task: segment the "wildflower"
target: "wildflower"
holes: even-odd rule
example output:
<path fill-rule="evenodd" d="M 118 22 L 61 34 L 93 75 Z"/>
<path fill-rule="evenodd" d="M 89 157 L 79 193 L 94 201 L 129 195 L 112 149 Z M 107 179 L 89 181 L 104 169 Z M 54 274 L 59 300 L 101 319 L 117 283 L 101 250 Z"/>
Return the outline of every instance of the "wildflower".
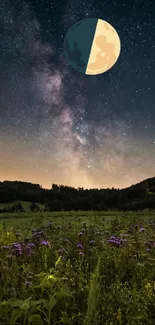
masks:
<path fill-rule="evenodd" d="M 93 240 L 89 241 L 90 244 L 94 244 L 95 242 L 95 240 Z"/>
<path fill-rule="evenodd" d="M 81 250 L 79 253 L 79 255 L 85 256 L 84 255 L 84 254 Z"/>
<path fill-rule="evenodd" d="M 98 231 L 94 233 L 97 235 L 100 235 L 100 232 Z"/>
<path fill-rule="evenodd" d="M 42 243 L 41 244 L 45 246 L 49 246 L 49 242 L 44 240 L 40 242 Z"/>
<path fill-rule="evenodd" d="M 18 243 L 13 243 L 12 246 L 15 247 L 20 247 L 20 244 Z"/>
<path fill-rule="evenodd" d="M 107 230 L 106 230 L 102 233 L 104 234 L 108 234 L 111 233 Z"/>
<path fill-rule="evenodd" d="M 31 284 L 32 286 L 32 282 L 29 281 L 25 281 L 25 284 L 28 288 Z"/>
<path fill-rule="evenodd" d="M 150 248 L 146 248 L 146 251 L 151 251 L 151 249 Z"/>
<path fill-rule="evenodd" d="M 77 247 L 83 249 L 84 249 L 83 245 L 81 244 L 77 244 Z"/>
<path fill-rule="evenodd" d="M 31 251 L 31 247 L 28 247 L 27 245 L 26 250 L 27 255 L 31 255 L 32 249 Z"/>
<path fill-rule="evenodd" d="M 30 243 L 26 246 L 29 247 L 34 248 L 35 246 L 35 244 L 34 243 Z"/>
<path fill-rule="evenodd" d="M 12 249 L 13 249 L 16 256 L 18 256 L 22 254 L 22 250 L 21 245 L 17 243 L 13 243 L 12 245 Z"/>
<path fill-rule="evenodd" d="M 31 230 L 32 232 L 33 233 L 37 232 L 37 229 L 33 229 Z"/>
<path fill-rule="evenodd" d="M 57 251 L 59 252 L 63 252 L 64 250 L 64 248 L 62 248 Z"/>
<path fill-rule="evenodd" d="M 3 249 L 9 249 L 9 246 L 5 245 L 0 247 Z"/>
<path fill-rule="evenodd" d="M 65 242 L 69 242 L 69 239 L 65 238 L 64 241 Z"/>
<path fill-rule="evenodd" d="M 143 228 L 142 226 L 139 231 L 140 232 L 144 232 L 145 230 L 144 226 Z"/>
<path fill-rule="evenodd" d="M 119 238 L 119 237 L 112 236 L 107 242 L 110 243 L 112 243 L 116 245 L 117 246 L 118 246 L 122 247 L 123 243 L 127 242 L 127 240 Z"/>
<path fill-rule="evenodd" d="M 62 229 L 62 228 L 59 224 L 56 228 L 59 230 Z"/>
<path fill-rule="evenodd" d="M 40 234 L 40 236 L 44 234 L 44 231 L 40 230 L 42 231 L 37 231 L 36 235 L 39 236 Z"/>
<path fill-rule="evenodd" d="M 84 233 L 80 232 L 79 231 L 78 236 L 83 236 L 83 234 Z"/>
<path fill-rule="evenodd" d="M 67 253 L 67 251 L 63 248 L 62 248 L 58 250 L 59 253 L 63 253 L 63 252 Z"/>
<path fill-rule="evenodd" d="M 15 233 L 16 237 L 17 238 L 21 236 L 21 233 L 17 232 Z"/>
<path fill-rule="evenodd" d="M 15 253 L 16 256 L 20 256 L 22 253 L 21 248 L 20 250 L 16 250 Z"/>

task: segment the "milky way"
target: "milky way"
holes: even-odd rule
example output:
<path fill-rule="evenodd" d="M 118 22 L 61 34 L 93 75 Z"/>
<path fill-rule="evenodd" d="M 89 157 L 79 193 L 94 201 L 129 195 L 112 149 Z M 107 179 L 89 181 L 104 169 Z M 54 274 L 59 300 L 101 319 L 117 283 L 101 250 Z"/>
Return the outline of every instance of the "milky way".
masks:
<path fill-rule="evenodd" d="M 115 1 L 109 2 L 92 1 L 86 2 L 67 1 L 63 8 L 61 2 L 40 1 L 34 5 L 32 1 L 28 3 L 22 1 L 13 6 L 11 1 L 0 2 L 0 23 L 1 29 L 0 62 L 1 81 L 0 94 L 0 180 L 17 180 L 28 181 L 41 184 L 44 188 L 50 188 L 53 183 L 85 188 L 96 187 L 125 187 L 149 177 L 154 176 L 155 164 L 155 113 L 154 106 L 155 94 L 153 85 L 155 64 L 154 59 L 154 38 L 153 11 L 150 11 L 149 1 L 145 4 L 141 3 L 142 7 L 135 6 L 134 11 L 131 5 L 122 1 L 117 6 Z M 63 41 L 68 28 L 77 21 L 89 16 L 104 19 L 113 25 L 120 35 L 122 46 L 121 55 L 114 67 L 103 75 L 96 77 L 82 75 L 72 70 L 64 58 L 63 49 Z"/>

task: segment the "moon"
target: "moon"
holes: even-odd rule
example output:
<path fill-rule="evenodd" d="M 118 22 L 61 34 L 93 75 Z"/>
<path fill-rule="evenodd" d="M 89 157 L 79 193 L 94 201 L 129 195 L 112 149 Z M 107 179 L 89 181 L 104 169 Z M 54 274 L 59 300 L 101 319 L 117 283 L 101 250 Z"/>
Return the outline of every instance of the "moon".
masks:
<path fill-rule="evenodd" d="M 66 35 L 64 41 L 64 53 L 67 60 L 71 67 L 77 71 L 83 74 L 90 75 L 97 75 L 103 73 L 112 68 L 112 67 L 117 61 L 120 54 L 121 44 L 119 36 L 117 32 L 112 25 L 105 21 L 101 19 L 95 18 L 86 18 L 71 26 Z"/>
<path fill-rule="evenodd" d="M 119 55 L 120 55 L 121 45 L 120 39 L 117 32 L 116 31 L 109 23 L 100 19 L 98 19 L 98 20 L 94 37 L 86 70 L 85 74 L 90 75 L 95 75 L 100 74 L 107 71 L 108 70 L 115 64 L 118 59 Z"/>

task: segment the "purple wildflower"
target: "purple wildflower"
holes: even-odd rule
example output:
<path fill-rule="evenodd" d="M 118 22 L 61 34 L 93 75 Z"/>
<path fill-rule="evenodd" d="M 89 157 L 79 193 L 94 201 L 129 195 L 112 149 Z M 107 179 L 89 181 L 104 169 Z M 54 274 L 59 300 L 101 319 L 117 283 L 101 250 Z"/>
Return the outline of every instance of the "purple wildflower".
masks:
<path fill-rule="evenodd" d="M 142 226 L 139 231 L 140 232 L 144 232 L 145 230 L 144 226 L 143 228 Z"/>
<path fill-rule="evenodd" d="M 16 256 L 18 256 L 22 254 L 22 250 L 21 245 L 17 243 L 13 243 L 12 245 L 12 249 L 13 249 Z"/>
<path fill-rule="evenodd" d="M 31 251 L 31 247 L 28 247 L 27 245 L 26 250 L 27 255 L 31 255 L 32 249 Z"/>
<path fill-rule="evenodd" d="M 34 243 L 30 243 L 26 246 L 29 247 L 34 248 L 35 246 L 35 244 Z"/>
<path fill-rule="evenodd" d="M 118 237 L 113 236 L 106 242 L 114 244 L 117 246 L 121 246 L 120 247 L 124 244 L 123 243 L 127 242 L 127 240 L 122 239 Z"/>
<path fill-rule="evenodd" d="M 15 247 L 20 247 L 20 244 L 18 243 L 13 243 L 12 246 Z"/>
<path fill-rule="evenodd" d="M 77 244 L 77 247 L 83 249 L 84 249 L 83 245 L 81 244 Z"/>
<path fill-rule="evenodd" d="M 37 231 L 37 235 L 43 235 L 44 233 L 44 231 Z"/>
<path fill-rule="evenodd" d="M 62 248 L 58 250 L 59 253 L 63 253 L 63 252 L 67 253 L 67 251 L 63 248 Z"/>
<path fill-rule="evenodd" d="M 22 253 L 22 251 L 20 250 L 16 250 L 15 252 L 16 256 L 20 256 Z"/>
<path fill-rule="evenodd" d="M 95 240 L 90 240 L 89 242 L 90 244 L 94 244 L 95 242 Z"/>
<path fill-rule="evenodd" d="M 0 247 L 3 249 L 9 249 L 9 246 L 5 245 Z"/>
<path fill-rule="evenodd" d="M 40 242 L 42 243 L 41 244 L 45 246 L 49 246 L 49 242 L 44 240 Z"/>

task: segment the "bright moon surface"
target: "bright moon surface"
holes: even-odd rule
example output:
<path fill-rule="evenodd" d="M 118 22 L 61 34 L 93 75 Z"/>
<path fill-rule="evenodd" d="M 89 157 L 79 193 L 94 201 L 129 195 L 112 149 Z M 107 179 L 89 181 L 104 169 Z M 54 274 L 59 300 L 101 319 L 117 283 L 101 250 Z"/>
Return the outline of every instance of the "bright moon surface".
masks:
<path fill-rule="evenodd" d="M 98 19 L 98 20 L 94 37 L 90 53 L 86 71 L 85 73 L 89 75 L 95 75 L 100 74 L 110 69 L 116 62 L 120 54 L 121 46 L 120 38 L 119 38 L 118 34 L 114 28 L 108 23 L 107 22 L 100 19 Z"/>

